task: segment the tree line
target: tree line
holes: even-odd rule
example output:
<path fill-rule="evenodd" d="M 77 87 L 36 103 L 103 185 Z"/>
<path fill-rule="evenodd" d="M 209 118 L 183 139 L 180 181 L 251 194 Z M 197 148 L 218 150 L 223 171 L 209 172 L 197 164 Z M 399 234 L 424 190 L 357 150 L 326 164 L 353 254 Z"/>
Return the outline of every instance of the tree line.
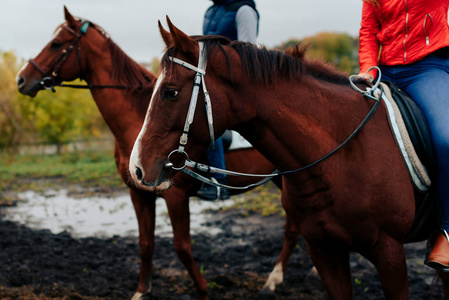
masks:
<path fill-rule="evenodd" d="M 359 73 L 358 50 L 358 38 L 354 38 L 347 34 L 341 33 L 322 32 L 310 37 L 305 38 L 301 40 L 297 39 L 291 39 L 276 47 L 281 50 L 285 50 L 289 47 L 297 45 L 298 43 L 307 47 L 306 57 L 320 60 L 332 64 L 345 73 L 349 75 Z"/>
<path fill-rule="evenodd" d="M 84 90 L 65 88 L 57 88 L 56 94 L 49 91 L 42 91 L 34 98 L 22 95 L 17 91 L 16 76 L 21 66 L 26 62 L 22 59 L 18 58 L 13 51 L 0 52 L 0 149 L 15 149 L 26 143 L 44 143 L 57 145 L 59 150 L 61 145 L 76 140 L 103 136 L 108 130 L 88 90 Z M 309 46 L 305 57 L 323 60 L 334 65 L 339 69 L 348 74 L 358 73 L 358 40 L 346 34 L 324 32 L 301 40 L 290 39 L 275 48 L 282 50 L 298 43 Z M 150 65 L 151 71 L 156 72 L 158 68 L 158 59 L 153 59 Z"/>

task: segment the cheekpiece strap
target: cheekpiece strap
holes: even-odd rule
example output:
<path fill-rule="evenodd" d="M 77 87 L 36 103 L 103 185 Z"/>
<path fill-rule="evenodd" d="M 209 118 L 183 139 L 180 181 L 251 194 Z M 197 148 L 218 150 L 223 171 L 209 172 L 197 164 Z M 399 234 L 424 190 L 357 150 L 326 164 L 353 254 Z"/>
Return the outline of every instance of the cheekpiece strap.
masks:
<path fill-rule="evenodd" d="M 181 134 L 178 150 L 179 154 L 180 153 L 184 152 L 184 149 L 187 143 L 190 126 L 193 122 L 198 96 L 199 90 L 202 83 L 205 95 L 205 101 L 208 120 L 209 131 L 211 139 L 211 147 L 215 146 L 214 145 L 213 125 L 212 116 L 212 110 L 209 96 L 207 90 L 205 86 L 204 77 L 206 73 L 206 65 L 204 53 L 204 45 L 201 41 L 199 44 L 199 52 L 198 65 L 197 67 L 193 65 L 175 57 L 169 56 L 169 58 L 172 62 L 180 65 L 195 72 L 196 74 L 194 81 L 194 85 L 192 93 L 189 107 L 182 135 Z"/>

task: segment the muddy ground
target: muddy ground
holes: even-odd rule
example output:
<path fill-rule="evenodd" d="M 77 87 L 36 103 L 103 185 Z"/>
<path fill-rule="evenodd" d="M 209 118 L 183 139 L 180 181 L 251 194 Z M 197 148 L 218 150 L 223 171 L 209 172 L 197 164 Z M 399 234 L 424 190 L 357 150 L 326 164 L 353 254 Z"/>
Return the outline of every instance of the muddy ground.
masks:
<path fill-rule="evenodd" d="M 92 237 L 77 239 L 65 232 L 54 234 L 47 230 L 36 230 L 4 220 L 0 218 L 0 299 L 130 299 L 137 287 L 139 264 L 137 238 L 122 236 L 104 239 Z M 197 263 L 209 283 L 211 299 L 326 299 L 320 280 L 310 273 L 312 264 L 306 252 L 304 242 L 300 239 L 287 267 L 284 284 L 278 287 L 275 294 L 270 297 L 261 296 L 258 292 L 262 287 L 282 248 L 284 218 L 276 216 L 262 217 L 256 213 L 248 215 L 238 210 L 230 210 L 225 212 L 210 212 L 208 224 L 219 226 L 224 232 L 214 236 L 201 234 L 192 236 L 193 242 L 193 253 Z M 197 295 L 191 280 L 176 256 L 171 238 L 157 237 L 154 258 L 153 287 L 151 299 L 196 299 Z M 436 279 L 434 271 L 423 264 L 425 253 L 425 243 L 419 243 L 406 246 L 408 263 L 410 299 L 442 299 L 442 282 Z M 375 270 L 370 263 L 356 254 L 351 254 L 351 262 L 355 299 L 384 299 Z"/>

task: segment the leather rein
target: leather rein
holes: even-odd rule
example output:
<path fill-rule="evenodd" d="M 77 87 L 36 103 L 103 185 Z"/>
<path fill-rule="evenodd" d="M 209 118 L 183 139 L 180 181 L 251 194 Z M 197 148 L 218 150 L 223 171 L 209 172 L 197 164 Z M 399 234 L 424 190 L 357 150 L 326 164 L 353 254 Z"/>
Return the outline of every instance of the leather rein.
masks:
<path fill-rule="evenodd" d="M 85 85 L 67 84 L 59 83 L 54 79 L 58 76 L 61 69 L 64 64 L 75 47 L 77 50 L 77 60 L 81 71 L 80 80 L 86 81 L 83 70 L 81 60 L 81 54 L 79 41 L 82 35 L 86 33 L 91 23 L 87 21 L 83 21 L 79 33 L 75 31 L 71 28 L 67 26 L 62 26 L 61 28 L 66 30 L 73 34 L 74 38 L 68 46 L 68 47 L 62 50 L 60 54 L 51 65 L 47 72 L 33 59 L 30 59 L 29 62 L 32 65 L 41 73 L 43 78 L 40 82 L 41 86 L 45 89 L 55 92 L 54 86 L 83 89 L 100 88 L 127 89 L 127 86 L 119 85 L 96 85 L 89 83 Z"/>

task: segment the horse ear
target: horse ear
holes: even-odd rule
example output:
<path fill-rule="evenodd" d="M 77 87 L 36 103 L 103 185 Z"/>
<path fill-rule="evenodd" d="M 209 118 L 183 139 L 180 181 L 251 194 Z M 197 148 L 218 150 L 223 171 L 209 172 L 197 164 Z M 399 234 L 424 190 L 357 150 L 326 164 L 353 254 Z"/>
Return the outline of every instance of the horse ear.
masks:
<path fill-rule="evenodd" d="M 173 40 L 171 36 L 170 32 L 164 29 L 160 21 L 158 21 L 159 29 L 162 37 L 167 47 L 169 47 L 173 45 Z"/>
<path fill-rule="evenodd" d="M 197 48 L 198 44 L 198 43 L 191 38 L 179 29 L 173 25 L 168 16 L 166 17 L 167 21 L 170 31 L 171 37 L 173 41 L 174 46 L 179 48 L 182 51 L 188 53 L 188 52 L 192 52 L 192 50 Z"/>
<path fill-rule="evenodd" d="M 65 18 L 69 26 L 69 27 L 73 27 L 75 24 L 75 19 L 70 13 L 66 7 L 67 6 L 64 6 L 64 10 Z"/>

